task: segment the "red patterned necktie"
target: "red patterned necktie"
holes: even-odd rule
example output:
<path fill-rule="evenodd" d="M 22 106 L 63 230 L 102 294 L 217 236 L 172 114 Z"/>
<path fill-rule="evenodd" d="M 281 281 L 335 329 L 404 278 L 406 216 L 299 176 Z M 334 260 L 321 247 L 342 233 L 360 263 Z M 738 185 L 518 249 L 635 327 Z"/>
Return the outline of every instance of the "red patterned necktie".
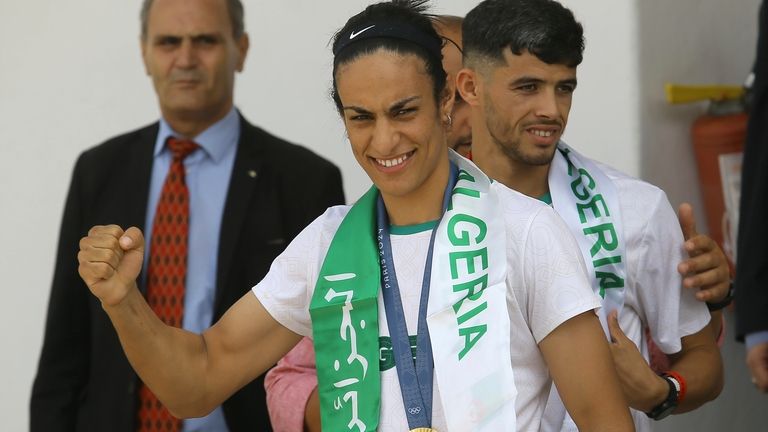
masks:
<path fill-rule="evenodd" d="M 184 159 L 199 146 L 192 141 L 169 138 L 166 144 L 174 157 L 163 186 L 157 206 L 152 229 L 150 253 L 147 274 L 147 300 L 151 308 L 164 323 L 177 327 L 182 326 L 183 307 L 187 262 L 189 210 L 189 193 L 185 180 Z M 139 391 L 138 432 L 178 432 L 181 428 L 181 420 L 174 418 L 142 382 Z"/>

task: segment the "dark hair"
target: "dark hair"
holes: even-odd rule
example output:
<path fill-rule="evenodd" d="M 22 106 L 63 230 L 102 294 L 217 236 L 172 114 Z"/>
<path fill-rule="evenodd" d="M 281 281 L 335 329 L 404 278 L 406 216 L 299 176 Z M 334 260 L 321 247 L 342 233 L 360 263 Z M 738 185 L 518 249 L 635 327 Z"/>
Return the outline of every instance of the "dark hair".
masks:
<path fill-rule="evenodd" d="M 504 62 L 503 55 L 504 48 L 509 47 L 514 54 L 520 55 L 526 50 L 547 64 L 561 64 L 570 67 L 577 67 L 583 59 L 584 41 L 582 25 L 576 21 L 572 12 L 556 1 L 552 0 L 485 0 L 468 13 L 462 26 L 465 62 L 471 63 L 474 59 L 481 57 L 494 62 Z"/>
<path fill-rule="evenodd" d="M 240 0 L 226 0 L 226 4 L 231 22 L 233 38 L 238 39 L 244 34 L 244 9 Z M 146 39 L 148 26 L 149 12 L 154 1 L 155 0 L 144 0 L 140 12 L 141 36 L 142 40 Z"/>
<path fill-rule="evenodd" d="M 338 68 L 363 56 L 382 49 L 401 54 L 412 54 L 423 60 L 427 74 L 432 78 L 434 99 L 438 103 L 446 85 L 446 74 L 443 69 L 440 49 L 442 42 L 432 25 L 432 16 L 426 13 L 428 0 L 394 0 L 370 5 L 360 13 L 350 18 L 342 29 L 335 34 L 332 41 L 334 55 L 333 68 L 333 81 L 331 95 L 337 108 L 341 113 L 342 105 L 337 89 L 336 74 Z M 373 37 L 362 38 L 356 42 L 350 44 L 346 37 L 354 32 L 362 30 L 373 23 L 388 25 L 398 29 L 408 29 L 411 34 L 407 35 L 391 33 Z"/>

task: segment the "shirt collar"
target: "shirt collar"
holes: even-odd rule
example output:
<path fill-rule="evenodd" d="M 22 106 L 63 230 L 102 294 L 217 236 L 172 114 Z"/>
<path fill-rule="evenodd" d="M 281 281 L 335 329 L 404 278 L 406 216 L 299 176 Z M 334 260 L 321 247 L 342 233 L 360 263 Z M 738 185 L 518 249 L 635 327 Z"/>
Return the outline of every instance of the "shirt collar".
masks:
<path fill-rule="evenodd" d="M 239 111 L 233 106 L 226 116 L 212 125 L 194 138 L 193 139 L 214 162 L 219 162 L 231 147 L 235 145 L 239 139 L 240 133 Z M 159 130 L 154 152 L 155 157 L 168 150 L 165 144 L 168 137 L 181 135 L 174 131 L 164 118 L 161 117 L 159 124 Z"/>

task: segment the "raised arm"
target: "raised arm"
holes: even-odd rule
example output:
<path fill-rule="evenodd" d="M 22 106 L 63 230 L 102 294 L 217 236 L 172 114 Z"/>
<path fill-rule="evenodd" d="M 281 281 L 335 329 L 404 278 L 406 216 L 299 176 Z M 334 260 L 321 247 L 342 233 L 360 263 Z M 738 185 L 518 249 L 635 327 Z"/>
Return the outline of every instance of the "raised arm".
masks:
<path fill-rule="evenodd" d="M 299 341 L 300 337 L 275 321 L 251 292 L 246 294 L 212 327 L 201 335 L 166 325 L 155 315 L 137 288 L 135 281 L 140 272 L 144 250 L 143 234 L 136 227 L 124 231 L 117 225 L 93 227 L 80 243 L 79 273 L 93 294 L 98 297 L 116 329 L 122 345 L 131 364 L 142 379 L 173 414 L 179 417 L 195 417 L 205 415 L 224 401 L 227 397 L 262 373 Z"/>
<path fill-rule="evenodd" d="M 610 351 L 598 319 L 593 311 L 588 311 L 572 318 L 560 325 L 540 342 L 539 346 L 548 366 L 563 403 L 580 430 L 599 431 L 634 431 L 634 425 L 612 361 Z"/>

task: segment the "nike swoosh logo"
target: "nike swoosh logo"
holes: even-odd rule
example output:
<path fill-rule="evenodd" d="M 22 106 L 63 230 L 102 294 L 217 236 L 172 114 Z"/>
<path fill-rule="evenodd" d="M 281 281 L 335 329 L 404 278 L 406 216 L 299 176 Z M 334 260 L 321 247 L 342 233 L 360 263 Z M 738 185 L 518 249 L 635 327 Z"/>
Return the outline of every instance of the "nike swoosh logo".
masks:
<path fill-rule="evenodd" d="M 352 32 L 349 37 L 350 40 L 353 39 L 362 33 L 374 27 L 375 27 L 375 25 L 371 25 L 371 26 L 365 28 L 357 32 Z"/>

